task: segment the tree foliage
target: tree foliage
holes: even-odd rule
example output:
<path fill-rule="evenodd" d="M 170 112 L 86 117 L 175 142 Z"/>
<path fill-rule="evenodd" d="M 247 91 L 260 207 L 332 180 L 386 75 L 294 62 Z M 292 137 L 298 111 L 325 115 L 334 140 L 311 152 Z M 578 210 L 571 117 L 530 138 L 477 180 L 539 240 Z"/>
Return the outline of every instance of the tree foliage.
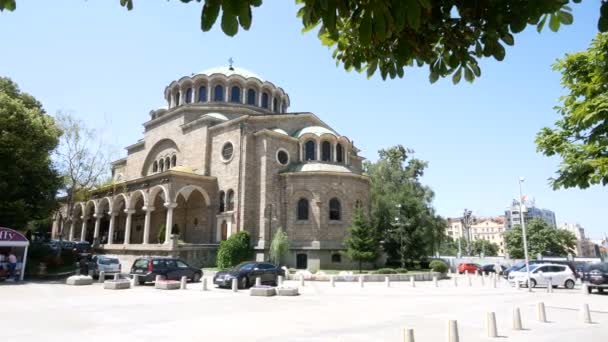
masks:
<path fill-rule="evenodd" d="M 406 68 L 416 66 L 428 66 L 430 81 L 435 82 L 438 78 L 452 75 L 453 83 L 458 83 L 463 77 L 470 82 L 481 75 L 479 59 L 492 57 L 501 62 L 506 56 L 506 46 L 512 46 L 515 42 L 514 34 L 520 33 L 530 25 L 541 31 L 546 25 L 553 31 L 558 31 L 561 25 L 570 25 L 573 21 L 570 4 L 582 2 L 579 0 L 550 0 L 540 1 L 518 0 L 476 1 L 450 0 L 295 0 L 300 7 L 296 15 L 302 21 L 303 33 L 316 29 L 321 43 L 333 50 L 333 58 L 347 70 L 365 71 L 369 77 L 379 70 L 383 79 L 403 77 Z M 237 35 L 239 27 L 248 30 L 252 24 L 252 9 L 262 5 L 262 0 L 181 0 L 182 3 L 203 2 L 200 25 L 203 31 L 209 31 L 219 19 L 222 31 L 229 36 Z M 608 0 L 601 0 L 598 5 L 600 14 L 597 25 L 600 32 L 608 32 Z M 16 0 L 0 0 L 0 10 L 15 10 Z M 133 9 L 134 0 L 120 0 L 120 4 L 129 10 Z"/>
<path fill-rule="evenodd" d="M 541 219 L 534 219 L 526 224 L 527 243 L 529 256 L 532 258 L 539 254 L 546 256 L 567 256 L 568 253 L 574 253 L 574 249 L 576 245 L 576 237 L 570 232 L 566 230 L 553 228 Z M 511 258 L 520 259 L 524 258 L 522 230 L 520 225 L 516 225 L 505 233 L 505 239 L 507 251 Z"/>
<path fill-rule="evenodd" d="M 567 55 L 554 65 L 554 69 L 562 72 L 562 85 L 568 90 L 568 94 L 560 98 L 561 104 L 555 108 L 562 117 L 556 123 L 556 128 L 543 128 L 538 134 L 536 140 L 538 150 L 548 156 L 560 155 L 562 161 L 556 178 L 550 180 L 554 188 L 565 188 L 578 187 L 583 189 L 595 184 L 601 184 L 605 187 L 608 183 L 608 34 L 599 34 L 593 41 L 590 47 L 585 51 Z M 608 4 L 603 5 L 608 13 Z"/>
<path fill-rule="evenodd" d="M 362 262 L 371 262 L 376 259 L 380 250 L 378 235 L 372 225 L 368 221 L 361 207 L 356 207 L 352 219 L 352 223 L 348 230 L 348 235 L 344 242 L 346 249 L 346 253 L 349 258 L 359 263 L 359 270 L 361 273 L 362 267 Z"/>
<path fill-rule="evenodd" d="M 487 240 L 474 240 L 471 245 L 471 255 L 479 255 L 483 254 L 485 256 L 498 256 L 499 246 L 495 243 L 493 243 Z"/>
<path fill-rule="evenodd" d="M 247 260 L 251 257 L 252 251 L 250 244 L 250 234 L 246 231 L 240 231 L 220 243 L 217 256 L 217 267 L 221 269 L 226 269 L 234 266 L 243 261 Z"/>
<path fill-rule="evenodd" d="M 22 230 L 30 220 L 42 219 L 51 215 L 51 211 L 55 208 L 55 196 L 61 182 L 51 160 L 51 152 L 56 148 L 61 133 L 55 124 L 54 120 L 44 112 L 41 104 L 31 95 L 21 92 L 16 84 L 7 78 L 0 78 L 0 225 Z"/>
<path fill-rule="evenodd" d="M 280 265 L 282 260 L 287 254 L 289 250 L 289 240 L 287 234 L 282 229 L 278 229 L 272 239 L 270 247 L 270 260 L 276 265 Z"/>
<path fill-rule="evenodd" d="M 414 152 L 399 145 L 379 151 L 380 158 L 376 163 L 366 162 L 365 168 L 371 182 L 372 224 L 380 238 L 384 241 L 383 246 L 390 259 L 400 259 L 403 268 L 407 262 L 418 260 L 431 254 L 438 250 L 444 235 L 446 224 L 445 220 L 435 214 L 432 204 L 434 194 L 430 188 L 421 184 L 420 180 L 428 163 L 412 156 Z"/>

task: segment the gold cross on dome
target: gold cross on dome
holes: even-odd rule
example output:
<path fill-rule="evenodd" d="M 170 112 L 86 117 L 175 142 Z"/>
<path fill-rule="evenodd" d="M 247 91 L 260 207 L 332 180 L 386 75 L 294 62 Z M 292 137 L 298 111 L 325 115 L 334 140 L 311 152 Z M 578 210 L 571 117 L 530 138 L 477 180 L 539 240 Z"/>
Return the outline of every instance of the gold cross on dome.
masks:
<path fill-rule="evenodd" d="M 229 64 L 229 69 L 233 70 L 233 65 L 234 61 L 232 57 L 231 56 L 228 60 Z"/>

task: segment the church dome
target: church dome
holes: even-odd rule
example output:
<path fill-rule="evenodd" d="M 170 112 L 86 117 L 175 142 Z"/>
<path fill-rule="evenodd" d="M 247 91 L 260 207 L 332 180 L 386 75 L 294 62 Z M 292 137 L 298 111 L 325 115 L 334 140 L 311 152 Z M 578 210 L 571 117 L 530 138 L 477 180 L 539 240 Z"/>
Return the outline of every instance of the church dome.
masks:
<path fill-rule="evenodd" d="M 197 75 L 202 75 L 211 76 L 215 74 L 221 74 L 228 77 L 234 75 L 238 75 L 244 78 L 256 78 L 262 82 L 265 80 L 258 75 L 246 69 L 238 67 L 228 66 L 222 66 L 208 69 L 198 73 Z"/>
<path fill-rule="evenodd" d="M 318 136 L 321 136 L 325 134 L 329 134 L 333 135 L 337 137 L 338 135 L 333 131 L 327 128 L 320 126 L 310 126 L 302 129 L 298 131 L 294 134 L 294 137 L 299 138 L 305 135 L 306 134 L 314 134 Z"/>

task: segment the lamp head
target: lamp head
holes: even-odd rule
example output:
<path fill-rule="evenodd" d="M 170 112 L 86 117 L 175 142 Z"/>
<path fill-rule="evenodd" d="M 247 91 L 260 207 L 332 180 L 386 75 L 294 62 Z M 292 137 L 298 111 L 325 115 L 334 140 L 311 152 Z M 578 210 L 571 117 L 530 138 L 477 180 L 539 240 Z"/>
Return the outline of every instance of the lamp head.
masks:
<path fill-rule="evenodd" d="M 522 176 L 519 177 L 519 182 L 524 182 L 525 178 Z"/>

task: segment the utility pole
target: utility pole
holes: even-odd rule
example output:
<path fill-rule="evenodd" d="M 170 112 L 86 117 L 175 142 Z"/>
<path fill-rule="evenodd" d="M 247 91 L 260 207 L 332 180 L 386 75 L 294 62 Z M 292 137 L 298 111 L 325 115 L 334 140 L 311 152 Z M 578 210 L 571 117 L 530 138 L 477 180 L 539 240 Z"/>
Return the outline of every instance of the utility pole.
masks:
<path fill-rule="evenodd" d="M 531 292 L 530 275 L 529 261 L 527 244 L 527 240 L 523 210 L 523 199 L 522 184 L 524 180 L 524 177 L 519 177 L 519 187 L 520 197 L 519 201 L 520 213 L 520 217 L 522 230 L 523 244 L 526 268 L 528 285 L 528 291 Z"/>

